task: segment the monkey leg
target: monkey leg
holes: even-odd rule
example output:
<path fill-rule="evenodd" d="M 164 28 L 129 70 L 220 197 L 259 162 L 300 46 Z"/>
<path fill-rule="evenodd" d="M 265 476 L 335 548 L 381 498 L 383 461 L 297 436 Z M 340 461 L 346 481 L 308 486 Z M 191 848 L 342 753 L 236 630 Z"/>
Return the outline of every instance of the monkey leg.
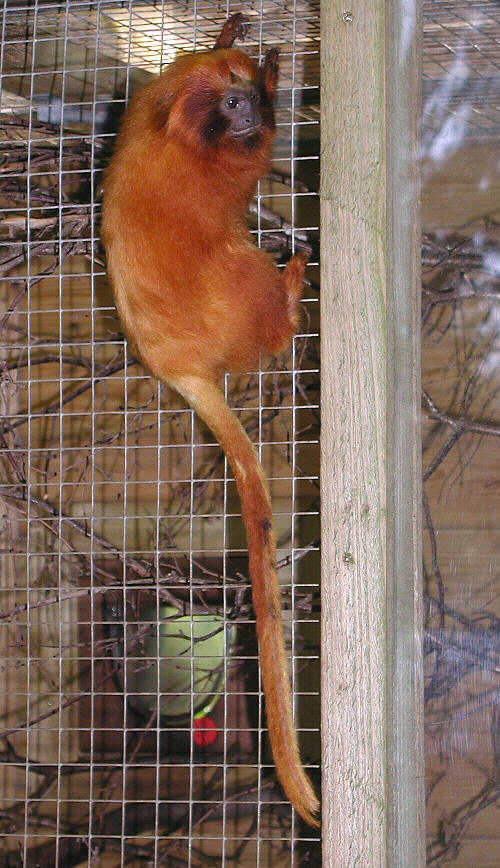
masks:
<path fill-rule="evenodd" d="M 273 265 L 273 270 L 276 275 L 272 292 L 268 284 L 266 291 L 266 298 L 260 304 L 263 314 L 261 321 L 261 348 L 271 354 L 277 354 L 287 347 L 297 330 L 300 319 L 300 302 L 302 297 L 305 268 L 308 258 L 307 254 L 300 252 L 291 257 L 284 270 L 279 272 Z"/>

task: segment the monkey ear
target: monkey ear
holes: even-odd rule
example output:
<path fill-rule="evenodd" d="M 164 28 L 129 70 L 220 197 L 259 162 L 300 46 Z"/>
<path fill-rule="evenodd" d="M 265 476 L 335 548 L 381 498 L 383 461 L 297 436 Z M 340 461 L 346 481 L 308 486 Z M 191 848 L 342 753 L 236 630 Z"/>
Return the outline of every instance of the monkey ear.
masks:
<path fill-rule="evenodd" d="M 246 82 L 246 80 L 242 77 L 236 74 L 231 70 L 230 71 L 230 83 L 233 85 L 245 86 Z"/>
<path fill-rule="evenodd" d="M 170 112 L 174 104 L 177 95 L 176 91 L 172 89 L 162 93 L 155 102 L 153 108 L 153 120 L 155 128 L 159 130 L 167 125 Z"/>

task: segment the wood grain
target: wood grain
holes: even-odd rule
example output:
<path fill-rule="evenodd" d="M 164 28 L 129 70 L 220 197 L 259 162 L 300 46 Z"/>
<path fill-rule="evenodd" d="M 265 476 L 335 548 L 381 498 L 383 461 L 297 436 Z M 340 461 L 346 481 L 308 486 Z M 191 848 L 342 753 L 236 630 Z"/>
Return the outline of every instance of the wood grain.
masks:
<path fill-rule="evenodd" d="M 387 254 L 388 389 L 387 394 L 387 618 L 387 863 L 392 866 L 417 866 L 425 864 L 425 826 L 423 720 L 423 702 L 421 540 L 421 522 L 422 484 L 420 402 L 421 386 L 420 330 L 421 314 L 421 252 L 419 143 L 421 70 L 421 3 L 389 0 L 386 9 L 387 30 L 386 34 Z"/>
<path fill-rule="evenodd" d="M 321 238 L 322 264 L 322 634 L 323 865 L 331 866 L 421 865 L 422 861 L 421 738 L 420 693 L 419 573 L 420 553 L 419 496 L 418 377 L 416 277 L 418 272 L 416 191 L 413 157 L 416 146 L 414 123 L 417 103 L 415 29 L 411 29 L 398 60 L 399 94 L 386 77 L 397 72 L 392 52 L 401 41 L 402 15 L 414 13 L 414 3 L 354 2 L 348 8 L 337 0 L 325 0 L 322 6 L 322 133 Z M 402 111 L 395 103 L 413 101 Z M 396 258 L 396 245 L 407 245 Z M 406 822 L 407 839 L 401 836 Z"/>

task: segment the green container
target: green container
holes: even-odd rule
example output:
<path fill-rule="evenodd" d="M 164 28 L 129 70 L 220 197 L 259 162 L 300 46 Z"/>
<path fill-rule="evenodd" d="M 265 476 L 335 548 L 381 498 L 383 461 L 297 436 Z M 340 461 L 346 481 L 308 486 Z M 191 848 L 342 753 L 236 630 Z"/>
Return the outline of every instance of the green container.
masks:
<path fill-rule="evenodd" d="M 228 659 L 231 650 L 233 629 L 225 623 L 223 617 L 194 606 L 188 614 L 179 615 L 178 609 L 169 605 L 159 605 L 159 628 L 157 628 L 157 602 L 149 600 L 140 604 L 139 612 L 128 606 L 126 627 L 127 645 L 126 669 L 118 672 L 120 684 L 133 708 L 149 718 L 158 707 L 158 691 L 160 695 L 160 717 L 164 723 L 182 723 L 191 719 L 191 709 L 195 718 L 205 717 L 213 708 L 224 689 L 224 659 Z M 114 622 L 112 632 L 117 637 L 123 637 L 123 625 L 122 612 L 113 607 L 112 616 Z M 115 656 L 123 656 L 123 640 L 115 648 Z"/>

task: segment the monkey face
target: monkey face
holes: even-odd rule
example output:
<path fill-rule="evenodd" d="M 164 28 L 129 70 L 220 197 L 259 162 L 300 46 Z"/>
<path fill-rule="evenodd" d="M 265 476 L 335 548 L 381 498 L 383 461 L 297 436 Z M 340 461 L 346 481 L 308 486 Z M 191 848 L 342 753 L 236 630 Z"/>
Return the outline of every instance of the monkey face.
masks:
<path fill-rule="evenodd" d="M 255 147 L 261 139 L 261 134 L 268 134 L 274 130 L 274 115 L 272 103 L 260 81 L 245 79 L 232 75 L 231 81 L 224 89 L 221 95 L 213 93 L 205 104 L 207 111 L 200 127 L 201 138 L 207 146 L 232 142 L 236 145 L 241 144 Z M 200 106 L 200 118 L 203 114 L 202 106 Z"/>
<path fill-rule="evenodd" d="M 157 104 L 159 108 L 157 129 L 161 128 L 167 135 L 213 151 L 219 146 L 224 150 L 230 149 L 255 151 L 261 145 L 268 145 L 273 136 L 275 128 L 273 102 L 275 85 L 278 73 L 277 52 L 268 53 L 263 64 L 259 66 L 244 53 L 230 49 L 217 51 L 173 64 L 174 81 L 167 79 L 168 91 L 167 95 L 162 94 Z M 157 84 L 161 85 L 161 76 Z"/>
<path fill-rule="evenodd" d="M 241 79 L 226 90 L 219 104 L 219 110 L 220 114 L 227 124 L 227 132 L 230 137 L 237 138 L 252 136 L 260 129 L 262 122 L 260 111 L 260 99 L 259 90 L 253 82 L 247 82 Z"/>

